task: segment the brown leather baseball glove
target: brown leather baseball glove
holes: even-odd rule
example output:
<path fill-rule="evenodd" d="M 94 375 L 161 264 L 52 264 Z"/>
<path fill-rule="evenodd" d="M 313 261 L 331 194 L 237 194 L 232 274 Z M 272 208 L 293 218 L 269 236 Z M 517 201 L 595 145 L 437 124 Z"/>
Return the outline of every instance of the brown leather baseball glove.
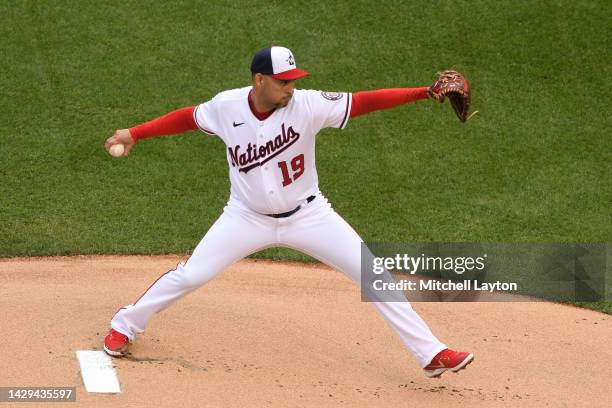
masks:
<path fill-rule="evenodd" d="M 461 122 L 467 122 L 470 103 L 470 91 L 468 83 L 464 76 L 458 72 L 453 70 L 446 70 L 437 74 L 437 78 L 433 85 L 428 90 L 429 97 L 441 103 L 443 102 L 445 97 L 448 97 L 453 108 L 457 116 Z"/>

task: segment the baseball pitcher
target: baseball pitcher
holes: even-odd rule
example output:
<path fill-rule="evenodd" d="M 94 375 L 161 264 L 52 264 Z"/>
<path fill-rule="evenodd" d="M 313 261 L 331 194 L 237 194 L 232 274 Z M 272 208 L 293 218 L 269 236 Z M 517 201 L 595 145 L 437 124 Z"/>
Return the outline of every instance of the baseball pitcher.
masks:
<path fill-rule="evenodd" d="M 110 331 L 104 341 L 104 350 L 112 356 L 120 357 L 126 353 L 127 347 L 145 328 L 154 315 L 209 281 L 231 264 L 255 252 L 271 247 L 287 247 L 303 252 L 344 273 L 360 286 L 362 239 L 344 219 L 336 213 L 319 188 L 315 159 L 316 133 L 325 128 L 344 129 L 350 119 L 371 112 L 429 98 L 442 102 L 447 97 L 460 120 L 465 121 L 469 107 L 469 88 L 464 76 L 454 71 L 443 71 L 431 87 L 385 89 L 353 93 L 296 89 L 296 80 L 309 74 L 298 68 L 293 53 L 285 47 L 275 46 L 261 50 L 254 55 L 251 65 L 252 82 L 250 86 L 221 92 L 205 103 L 180 109 L 153 120 L 128 129 L 117 130 L 104 144 L 107 150 L 118 144 L 124 145 L 123 156 L 129 155 L 136 142 L 152 137 L 175 134 L 198 129 L 208 135 L 219 137 L 225 143 L 231 186 L 230 197 L 221 215 L 203 237 L 188 260 L 161 276 L 134 302 L 121 308 L 112 318 Z M 458 371 L 474 360 L 471 353 L 453 351 L 435 337 L 421 317 L 413 310 L 409 302 L 391 302 L 373 301 L 375 306 L 429 377 L 437 377 L 447 370 Z"/>

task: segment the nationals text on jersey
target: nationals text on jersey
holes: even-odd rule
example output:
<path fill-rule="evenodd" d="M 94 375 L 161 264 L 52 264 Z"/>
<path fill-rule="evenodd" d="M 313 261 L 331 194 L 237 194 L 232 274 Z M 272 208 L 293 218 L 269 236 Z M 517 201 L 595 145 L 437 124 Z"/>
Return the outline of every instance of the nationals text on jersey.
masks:
<path fill-rule="evenodd" d="M 265 145 L 258 146 L 249 142 L 245 151 L 240 153 L 241 146 L 237 144 L 234 148 L 228 147 L 229 154 L 232 162 L 232 166 L 240 165 L 239 171 L 246 173 L 257 166 L 262 165 L 288 148 L 299 139 L 300 134 L 294 131 L 292 125 L 286 130 L 284 122 L 281 126 L 281 134 L 279 134 L 272 140 L 268 141 Z"/>

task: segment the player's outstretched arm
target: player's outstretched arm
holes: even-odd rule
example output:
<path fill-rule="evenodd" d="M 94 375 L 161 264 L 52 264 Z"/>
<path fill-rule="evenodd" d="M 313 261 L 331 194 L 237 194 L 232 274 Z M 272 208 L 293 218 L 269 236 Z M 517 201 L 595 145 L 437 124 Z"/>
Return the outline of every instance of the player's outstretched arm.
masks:
<path fill-rule="evenodd" d="M 176 110 L 160 117 L 128 129 L 121 129 L 116 131 L 113 136 L 107 139 L 105 143 L 105 149 L 109 152 L 112 145 L 119 144 L 123 144 L 125 149 L 122 156 L 127 156 L 135 144 L 140 140 L 160 136 L 167 136 L 182 133 L 191 130 L 195 130 L 198 128 L 194 117 L 195 106 L 191 106 Z"/>
<path fill-rule="evenodd" d="M 417 88 L 396 88 L 357 92 L 352 94 L 352 100 L 350 118 L 379 110 L 388 109 L 405 104 L 428 98 L 428 87 L 421 87 Z"/>

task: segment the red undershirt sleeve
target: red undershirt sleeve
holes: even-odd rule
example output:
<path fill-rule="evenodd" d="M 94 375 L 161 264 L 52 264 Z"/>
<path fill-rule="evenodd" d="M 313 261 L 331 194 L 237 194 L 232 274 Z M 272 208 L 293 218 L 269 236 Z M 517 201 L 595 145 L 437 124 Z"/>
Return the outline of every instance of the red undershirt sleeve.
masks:
<path fill-rule="evenodd" d="M 352 103 L 350 115 L 351 118 L 375 111 L 379 110 L 392 108 L 404 104 L 427 98 L 427 93 L 428 87 L 422 87 L 418 88 L 396 88 L 357 92 L 352 94 Z"/>
<path fill-rule="evenodd" d="M 129 129 L 133 139 L 136 141 L 153 137 L 177 134 L 192 130 L 198 129 L 194 116 L 195 106 L 191 106 L 176 110 L 158 118 L 133 127 Z"/>

